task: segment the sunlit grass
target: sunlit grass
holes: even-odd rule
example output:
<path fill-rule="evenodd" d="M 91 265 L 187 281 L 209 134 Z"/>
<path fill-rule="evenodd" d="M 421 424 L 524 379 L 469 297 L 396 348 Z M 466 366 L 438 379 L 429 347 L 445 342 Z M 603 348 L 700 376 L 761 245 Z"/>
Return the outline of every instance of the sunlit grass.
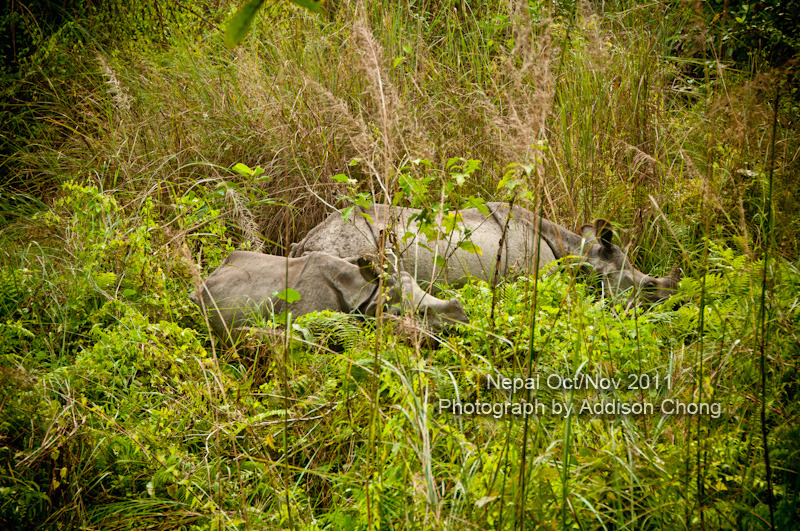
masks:
<path fill-rule="evenodd" d="M 778 119 L 774 188 L 768 186 L 771 106 L 749 74 L 679 57 L 673 37 L 701 22 L 688 8 L 666 4 L 557 8 L 539 2 L 475 2 L 337 4 L 326 18 L 278 2 L 264 9 L 241 47 L 229 52 L 216 31 L 198 36 L 177 31 L 168 47 L 142 44 L 138 53 L 122 54 L 106 48 L 55 50 L 82 74 L 62 79 L 49 70 L 29 111 L 45 121 L 28 129 L 31 141 L 10 158 L 17 187 L 0 201 L 0 338 L 2 425 L 0 523 L 75 526 L 381 528 L 677 528 L 758 526 L 769 520 L 759 408 L 766 401 L 778 527 L 796 517 L 796 451 L 797 265 L 779 257 L 761 262 L 769 237 L 768 208 L 778 243 L 798 233 L 788 166 L 796 133 Z M 400 175 L 430 180 L 424 193 L 400 201 L 461 206 L 470 195 L 502 201 L 499 185 L 511 163 L 527 165 L 515 174 L 533 194 L 515 200 L 572 230 L 596 217 L 611 218 L 636 267 L 662 276 L 677 262 L 686 275 L 676 296 L 659 306 L 627 310 L 602 297 L 565 265 L 552 274 L 503 282 L 496 289 L 476 283 L 446 293 L 461 299 L 472 321 L 432 347 L 418 335 L 403 336 L 391 322 L 338 322 L 327 315 L 302 319 L 287 331 L 267 327 L 230 352 L 220 347 L 186 296 L 235 247 L 281 254 L 336 207 L 351 206 L 345 196 L 385 202 L 398 198 Z M 660 379 L 652 388 L 568 392 L 543 387 L 526 396 L 548 407 L 537 417 L 456 415 L 438 410 L 442 400 L 470 403 L 520 402 L 521 393 L 486 389 L 487 373 L 525 378 L 530 353 L 534 374 L 628 379 L 630 374 Z M 552 403 L 579 408 L 585 401 L 694 402 L 701 399 L 721 404 L 722 416 L 555 414 Z M 456 187 L 446 164 L 454 156 L 481 163 Z M 766 337 L 766 386 L 761 386 L 757 353 L 761 337 Z M 237 162 L 264 173 L 236 171 Z"/>

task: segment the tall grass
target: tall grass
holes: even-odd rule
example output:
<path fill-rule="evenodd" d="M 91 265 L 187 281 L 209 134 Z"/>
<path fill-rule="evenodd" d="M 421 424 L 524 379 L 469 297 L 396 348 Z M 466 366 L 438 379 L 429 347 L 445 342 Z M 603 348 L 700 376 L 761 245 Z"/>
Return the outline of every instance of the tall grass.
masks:
<path fill-rule="evenodd" d="M 337 2 L 324 19 L 277 1 L 264 9 L 242 47 L 228 51 L 216 30 L 199 37 L 177 26 L 168 47 L 143 45 L 127 55 L 107 47 L 59 48 L 60 59 L 80 65 L 78 77 L 41 79 L 47 98 L 27 105 L 47 123 L 6 163 L 27 186 L 4 203 L 0 283 L 4 436 L 3 521 L 99 527 L 128 525 L 249 527 L 362 528 L 636 528 L 753 527 L 774 513 L 778 528 L 796 516 L 797 265 L 765 258 L 770 215 L 779 249 L 796 258 L 797 213 L 791 174 L 798 136 L 780 108 L 763 97 L 779 77 L 776 73 L 739 71 L 716 60 L 682 53 L 705 20 L 689 7 L 662 2 L 605 6 L 485 0 L 478 2 Z M 346 207 L 357 194 L 384 203 L 399 197 L 401 175 L 428 182 L 424 201 L 457 205 L 469 196 L 505 200 L 498 186 L 512 164 L 531 196 L 519 193 L 515 201 L 571 229 L 596 217 L 612 219 L 637 268 L 662 275 L 677 261 L 686 276 L 674 301 L 645 311 L 613 308 L 567 270 L 490 286 L 473 284 L 449 295 L 463 299 L 473 323 L 430 348 L 420 339 L 403 340 L 387 321 L 361 325 L 302 320 L 286 332 L 264 331 L 233 352 L 220 351 L 185 295 L 231 248 L 241 247 L 281 254 L 336 207 Z M 460 417 L 437 411 L 438 399 L 495 402 L 522 399 L 521 393 L 486 390 L 486 373 L 573 375 L 580 371 L 606 375 L 656 373 L 672 382 L 672 389 L 565 394 L 544 389 L 524 394 L 527 401 L 679 399 L 721 401 L 727 410 L 721 419 L 688 416 Z M 460 187 L 450 183 L 447 161 L 455 156 L 481 161 Z M 774 503 L 766 503 L 764 451 L 774 453 Z M 328 343 L 332 328 L 347 337 L 340 349 Z M 349 185 L 330 178 L 340 173 L 356 181 Z M 753 360 L 759 346 L 766 348 L 760 366 Z"/>

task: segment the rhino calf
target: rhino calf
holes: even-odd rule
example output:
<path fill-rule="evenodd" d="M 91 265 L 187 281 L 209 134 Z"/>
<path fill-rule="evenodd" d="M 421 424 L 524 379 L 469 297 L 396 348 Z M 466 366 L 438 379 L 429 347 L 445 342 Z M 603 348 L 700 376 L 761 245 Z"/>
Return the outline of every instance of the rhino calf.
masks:
<path fill-rule="evenodd" d="M 226 343 L 236 339 L 230 333 L 259 317 L 266 317 L 289 309 L 295 317 L 316 311 L 328 310 L 375 316 L 379 303 L 388 306 L 390 313 L 399 314 L 409 308 L 421 316 L 431 328 L 440 329 L 449 322 L 469 323 L 469 320 L 459 300 L 441 300 L 423 291 L 408 273 L 390 274 L 386 277 L 384 293 L 380 295 L 378 277 L 372 262 L 362 258 L 354 262 L 342 259 L 323 252 L 313 252 L 298 258 L 288 258 L 246 251 L 233 251 L 190 298 L 196 304 L 206 313 L 213 332 Z M 301 299 L 288 303 L 277 296 L 287 288 L 297 291 Z"/>

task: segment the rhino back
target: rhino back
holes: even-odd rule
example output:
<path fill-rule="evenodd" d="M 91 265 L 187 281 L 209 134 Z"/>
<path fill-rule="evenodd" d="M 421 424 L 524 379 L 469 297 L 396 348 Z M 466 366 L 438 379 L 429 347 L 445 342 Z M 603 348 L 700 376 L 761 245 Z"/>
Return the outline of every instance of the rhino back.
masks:
<path fill-rule="evenodd" d="M 536 238 L 535 225 L 530 221 L 535 217 L 529 211 L 516 207 L 504 239 L 503 233 L 508 215 L 508 205 L 504 203 L 487 203 L 488 216 L 475 208 L 458 211 L 461 220 L 454 229 L 434 242 L 429 241 L 420 231 L 418 222 L 410 220 L 420 210 L 412 209 L 399 209 L 397 235 L 405 269 L 411 273 L 417 281 L 424 285 L 441 281 L 454 286 L 464 285 L 471 276 L 491 283 L 497 259 L 499 244 L 503 239 L 503 251 L 500 256 L 499 276 L 503 277 L 513 273 L 522 274 L 533 268 L 534 249 L 538 246 L 541 254 L 540 267 L 556 259 L 546 240 Z M 443 270 L 437 266 L 435 256 L 441 257 L 448 266 Z M 443 226 L 441 214 L 435 223 L 439 227 Z M 405 239 L 407 233 L 414 234 Z"/>
<path fill-rule="evenodd" d="M 347 258 L 363 256 L 372 252 L 376 249 L 377 237 L 374 232 L 375 228 L 360 213 L 356 213 L 346 222 L 338 211 L 330 215 L 320 224 L 315 227 L 298 243 L 292 246 L 289 256 L 294 258 L 299 257 L 315 252 L 323 252 L 336 257 Z M 372 211 L 366 211 L 365 214 L 370 215 Z M 369 219 L 375 219 L 371 215 Z"/>
<path fill-rule="evenodd" d="M 492 212 L 488 217 L 475 208 L 458 211 L 461 220 L 455 229 L 432 242 L 420 230 L 418 220 L 414 218 L 421 210 L 376 204 L 367 210 L 356 210 L 346 223 L 340 213 L 333 213 L 323 223 L 312 229 L 302 241 L 293 247 L 290 256 L 299 256 L 312 252 L 323 252 L 344 258 L 350 258 L 376 252 L 381 232 L 392 226 L 396 237 L 394 246 L 402 258 L 402 269 L 410 272 L 417 281 L 424 285 L 442 281 L 452 285 L 463 285 L 470 276 L 491 282 L 509 206 L 502 203 L 486 203 Z M 519 274 L 532 268 L 535 245 L 539 246 L 541 255 L 540 266 L 554 260 L 555 256 L 545 240 L 534 240 L 535 229 L 531 221 L 533 215 L 526 210 L 516 208 L 504 241 L 499 274 L 504 277 L 514 271 Z M 437 265 L 437 256 L 446 262 L 445 270 Z M 433 225 L 442 227 L 441 215 Z"/>

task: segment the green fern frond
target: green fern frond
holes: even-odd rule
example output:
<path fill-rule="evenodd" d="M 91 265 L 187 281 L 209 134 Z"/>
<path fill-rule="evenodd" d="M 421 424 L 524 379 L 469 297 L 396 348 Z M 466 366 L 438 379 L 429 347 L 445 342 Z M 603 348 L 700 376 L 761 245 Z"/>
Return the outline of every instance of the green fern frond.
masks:
<path fill-rule="evenodd" d="M 314 312 L 298 317 L 295 323 L 301 330 L 306 338 L 316 343 L 327 346 L 333 350 L 342 351 L 352 349 L 362 341 L 364 333 L 357 319 L 347 314 L 327 311 Z"/>

